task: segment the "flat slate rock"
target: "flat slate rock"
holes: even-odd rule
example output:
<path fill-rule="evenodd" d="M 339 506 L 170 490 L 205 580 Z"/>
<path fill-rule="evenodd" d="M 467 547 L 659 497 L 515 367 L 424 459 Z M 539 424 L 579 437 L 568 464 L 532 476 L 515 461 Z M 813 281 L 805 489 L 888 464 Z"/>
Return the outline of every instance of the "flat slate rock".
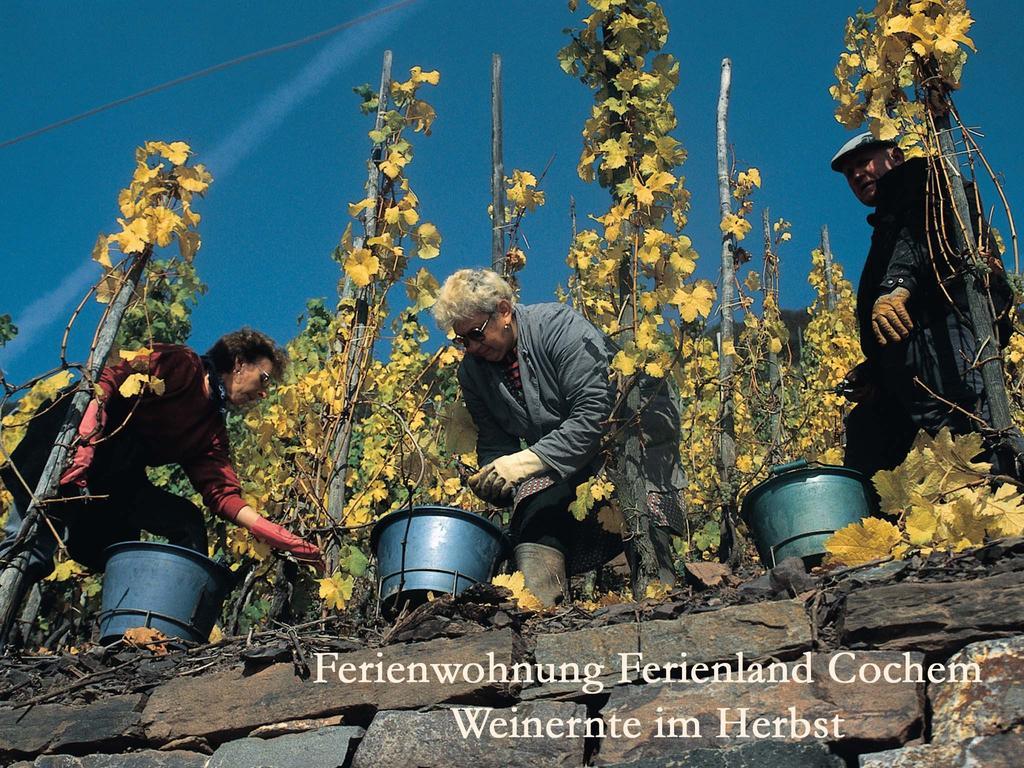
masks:
<path fill-rule="evenodd" d="M 146 750 L 137 752 L 118 754 L 98 754 L 82 756 L 60 755 L 46 755 L 36 758 L 34 762 L 21 762 L 13 764 L 10 768 L 204 768 L 209 757 L 200 753 L 185 751 L 165 751 Z"/>
<path fill-rule="evenodd" d="M 123 695 L 100 700 L 84 707 L 76 707 L 57 704 L 46 704 L 10 709 L 0 710 L 0 757 L 30 757 L 46 751 L 55 752 L 89 744 L 97 751 L 106 744 L 139 742 L 142 735 L 140 724 L 141 695 Z"/>
<path fill-rule="evenodd" d="M 245 736 L 260 725 L 341 714 L 351 724 L 368 724 L 376 711 L 386 709 L 413 709 L 450 702 L 495 704 L 508 699 L 507 686 L 488 681 L 488 654 L 493 654 L 496 663 L 511 665 L 517 661 L 517 639 L 509 628 L 462 637 L 338 654 L 335 664 L 382 664 L 385 671 L 394 662 L 407 669 L 410 664 L 463 664 L 483 665 L 484 677 L 478 682 L 467 682 L 461 678 L 449 683 L 436 682 L 432 674 L 428 683 L 394 682 L 342 682 L 325 667 L 323 682 L 317 684 L 317 660 L 311 657 L 312 678 L 306 682 L 296 676 L 292 664 L 275 664 L 247 677 L 240 668 L 201 677 L 175 679 L 153 691 L 142 713 L 146 736 L 159 744 L 184 735 L 201 736 L 215 742 Z"/>
<path fill-rule="evenodd" d="M 843 621 L 842 642 L 844 647 L 868 647 L 883 650 L 918 650 L 933 656 L 952 653 L 970 643 L 986 639 L 1012 636 L 1024 632 L 1024 571 L 1012 571 L 989 577 L 955 582 L 902 582 L 898 584 L 858 590 L 847 596 Z"/>
<path fill-rule="evenodd" d="M 534 660 L 540 665 L 574 662 L 581 666 L 590 664 L 603 670 L 598 677 L 605 687 L 622 684 L 622 654 L 642 653 L 642 663 L 663 666 L 669 662 L 705 662 L 726 661 L 735 663 L 740 652 L 748 661 L 763 656 L 788 657 L 811 647 L 811 629 L 802 600 L 788 600 L 727 607 L 719 610 L 687 614 L 676 619 L 626 623 L 570 632 L 537 635 Z M 522 690 L 522 699 L 556 696 L 574 696 L 580 693 L 581 684 L 576 682 L 556 682 Z M 638 679 L 636 671 L 628 671 L 626 682 Z M 626 657 L 631 664 L 637 661 L 636 656 Z"/>
<path fill-rule="evenodd" d="M 611 732 L 600 742 L 599 751 L 592 764 L 606 766 L 649 758 L 681 757 L 684 751 L 700 748 L 725 748 L 770 739 L 793 741 L 849 742 L 866 749 L 898 746 L 919 735 L 923 728 L 924 685 L 912 682 L 838 682 L 856 677 L 858 669 L 870 670 L 869 665 L 904 664 L 904 654 L 866 651 L 850 655 L 810 654 L 810 683 L 789 673 L 791 679 L 778 682 L 672 682 L 614 688 L 600 714 L 608 722 L 617 717 L 622 732 L 629 717 L 637 720 L 636 733 L 616 738 Z M 909 660 L 920 663 L 923 657 L 912 653 Z M 834 676 L 828 672 L 830 664 L 834 664 Z M 796 663 L 789 663 L 786 670 L 792 670 Z M 658 736 L 659 718 L 663 724 Z"/>
<path fill-rule="evenodd" d="M 364 735 L 364 729 L 350 726 L 332 726 L 298 734 L 291 734 L 268 739 L 248 738 L 232 741 L 220 746 L 209 760 L 207 768 L 252 768 L 256 766 L 272 766 L 276 768 L 345 768 L 349 763 L 350 753 L 354 751 L 354 743 Z"/>
<path fill-rule="evenodd" d="M 582 766 L 584 757 L 584 738 L 497 738 L 490 736 L 488 724 L 479 738 L 471 731 L 464 737 L 454 710 L 440 710 L 423 713 L 390 711 L 377 713 L 355 755 L 352 768 L 526 768 L 553 768 Z M 482 723 L 485 711 L 492 718 L 539 718 L 542 723 L 586 717 L 586 708 L 582 705 L 565 702 L 542 701 L 522 704 L 506 709 L 486 709 L 477 713 L 477 724 Z M 468 713 L 462 713 L 464 728 L 468 721 Z"/>
<path fill-rule="evenodd" d="M 944 744 L 932 743 L 860 756 L 860 768 L 1020 768 L 1024 749 L 1024 734 L 1006 733 L 979 737 L 957 744 Z"/>
<path fill-rule="evenodd" d="M 759 741 L 738 747 L 725 749 L 694 749 L 677 756 L 641 760 L 634 762 L 618 764 L 609 768 L 845 768 L 846 763 L 839 757 L 831 753 L 825 745 L 817 743 L 803 744 L 770 741 Z"/>
<path fill-rule="evenodd" d="M 1003 732 L 1024 723 L 1024 634 L 1012 638 L 979 642 L 969 645 L 948 660 L 947 668 L 957 674 L 957 681 L 945 681 L 931 685 L 928 692 L 932 710 L 932 742 L 957 743 L 975 737 Z M 963 682 L 964 677 L 973 680 L 973 675 L 962 673 L 975 670 L 979 682 Z M 962 670 L 954 665 L 975 664 L 973 670 Z"/>

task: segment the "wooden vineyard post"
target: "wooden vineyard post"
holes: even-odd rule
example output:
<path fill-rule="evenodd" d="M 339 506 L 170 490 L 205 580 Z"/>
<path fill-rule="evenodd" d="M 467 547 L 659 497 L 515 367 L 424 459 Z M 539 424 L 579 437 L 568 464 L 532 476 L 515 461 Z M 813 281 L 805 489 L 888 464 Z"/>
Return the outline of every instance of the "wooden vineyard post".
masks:
<path fill-rule="evenodd" d="M 931 90 L 929 101 L 940 153 L 939 162 L 942 174 L 938 184 L 949 192 L 953 212 L 955 243 L 956 250 L 965 257 L 967 269 L 964 281 L 968 302 L 969 313 L 976 341 L 976 356 L 981 362 L 981 374 L 990 410 L 991 426 L 1006 442 L 1013 451 L 1015 461 L 1019 462 L 1024 454 L 1024 438 L 1013 423 L 1002 365 L 998 336 L 992 311 L 984 284 L 983 258 L 978 249 L 978 245 L 954 144 L 947 100 L 944 93 Z"/>
<path fill-rule="evenodd" d="M 768 463 L 772 465 L 782 463 L 782 403 L 783 393 L 782 380 L 778 354 L 769 342 L 767 357 L 768 367 L 769 393 L 768 404 L 770 408 L 769 423 L 769 442 Z M 778 297 L 778 280 L 779 272 L 778 255 L 774 252 L 769 208 L 765 208 L 762 213 L 762 218 L 764 245 L 764 268 L 765 276 L 763 288 L 764 296 L 774 299 L 777 307 Z"/>
<path fill-rule="evenodd" d="M 833 256 L 830 245 L 830 237 L 827 225 L 821 227 L 821 246 L 823 257 L 825 283 L 826 285 L 826 308 L 830 311 L 835 309 L 837 305 L 837 300 L 833 272 Z"/>
<path fill-rule="evenodd" d="M 346 495 L 345 481 L 352 431 L 355 419 L 357 395 L 365 366 L 371 355 L 375 331 L 367 325 L 369 306 L 369 286 L 355 290 L 350 277 L 346 274 L 342 292 L 342 300 L 354 296 L 355 304 L 352 330 L 346 349 L 344 407 L 331 450 L 331 465 L 333 471 L 328 490 L 327 513 L 333 525 L 342 526 Z M 366 196 L 376 202 L 363 212 L 364 233 L 354 238 L 353 244 L 356 249 L 363 248 L 366 240 L 376 234 L 381 172 L 378 167 L 380 147 L 375 145 L 368 167 L 368 174 L 365 188 Z M 381 130 L 387 108 L 391 83 L 392 51 L 386 50 L 383 57 L 375 130 Z M 337 537 L 331 537 L 324 551 L 330 573 L 336 567 L 339 546 Z"/>
<path fill-rule="evenodd" d="M 29 586 L 26 573 L 29 557 L 27 547 L 39 531 L 42 503 L 55 496 L 71 447 L 75 441 L 81 419 L 93 396 L 92 382 L 96 381 L 114 344 L 122 320 L 151 254 L 151 246 L 147 248 L 132 261 L 114 297 L 100 321 L 84 374 L 72 397 L 70 407 L 34 491 L 33 499 L 25 513 L 21 528 L 10 551 L 10 560 L 0 573 L 0 649 L 5 647 L 24 594 Z"/>
<path fill-rule="evenodd" d="M 723 536 L 729 534 L 730 561 L 735 559 L 735 491 L 733 487 L 736 458 L 734 399 L 733 392 L 735 363 L 732 352 L 735 348 L 735 334 L 733 310 L 735 303 L 735 281 L 734 238 L 730 233 L 722 233 L 720 290 L 721 332 L 719 387 L 720 393 L 718 466 L 720 478 L 720 494 L 723 512 Z M 727 128 L 731 75 L 731 60 L 724 58 L 721 67 L 720 91 L 717 110 L 717 162 L 720 215 L 723 220 L 732 213 Z"/>
<path fill-rule="evenodd" d="M 491 261 L 492 269 L 500 275 L 505 275 L 506 250 L 505 246 L 506 212 L 504 181 L 503 146 L 502 81 L 502 64 L 501 55 L 494 53 L 492 57 L 491 108 L 492 125 L 491 136 L 491 154 L 492 168 L 491 172 L 492 224 L 492 246 Z"/>

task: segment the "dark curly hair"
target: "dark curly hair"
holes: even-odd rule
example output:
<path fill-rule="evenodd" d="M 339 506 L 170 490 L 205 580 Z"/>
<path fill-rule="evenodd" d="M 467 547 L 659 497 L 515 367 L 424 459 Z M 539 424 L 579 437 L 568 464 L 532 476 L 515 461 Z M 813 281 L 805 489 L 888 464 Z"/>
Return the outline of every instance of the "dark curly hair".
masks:
<path fill-rule="evenodd" d="M 249 364 L 262 357 L 266 357 L 271 361 L 272 369 L 271 373 L 275 379 L 281 379 L 287 360 L 285 352 L 268 336 L 252 328 L 244 327 L 238 330 L 221 336 L 206 353 L 219 373 L 223 374 L 232 370 L 238 358 Z"/>

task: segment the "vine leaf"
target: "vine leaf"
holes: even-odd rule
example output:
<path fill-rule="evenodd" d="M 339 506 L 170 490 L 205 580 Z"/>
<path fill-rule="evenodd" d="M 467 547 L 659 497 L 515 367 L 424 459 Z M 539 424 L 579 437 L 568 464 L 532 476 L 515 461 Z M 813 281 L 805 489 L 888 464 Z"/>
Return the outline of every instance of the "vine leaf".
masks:
<path fill-rule="evenodd" d="M 831 557 L 831 561 L 840 565 L 849 566 L 856 565 L 887 557 L 891 555 L 898 556 L 907 548 L 902 542 L 902 535 L 898 527 L 888 521 L 877 518 L 869 517 L 858 523 L 852 524 L 838 531 L 826 541 L 825 547 Z"/>

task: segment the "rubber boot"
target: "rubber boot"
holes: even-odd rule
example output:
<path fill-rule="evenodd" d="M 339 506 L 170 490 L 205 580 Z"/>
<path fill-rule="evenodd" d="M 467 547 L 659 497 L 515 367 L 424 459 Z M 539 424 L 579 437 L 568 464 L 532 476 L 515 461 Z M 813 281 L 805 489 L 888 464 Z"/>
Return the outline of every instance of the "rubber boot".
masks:
<path fill-rule="evenodd" d="M 549 546 L 536 543 L 522 543 L 515 547 L 515 557 L 517 569 L 523 572 L 525 587 L 546 606 L 552 606 L 564 599 L 567 585 L 564 554 L 559 550 Z"/>

